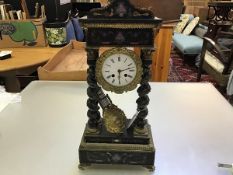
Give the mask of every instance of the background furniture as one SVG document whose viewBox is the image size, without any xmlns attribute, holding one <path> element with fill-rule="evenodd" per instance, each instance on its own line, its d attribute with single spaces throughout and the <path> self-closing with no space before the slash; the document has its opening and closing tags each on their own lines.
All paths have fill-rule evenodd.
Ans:
<svg viewBox="0 0 233 175">
<path fill-rule="evenodd" d="M 206 21 L 208 17 L 208 7 L 206 6 L 195 6 L 193 9 L 193 13 L 190 13 L 194 15 L 194 16 L 198 16 L 200 18 L 199 22 L 202 23 Z"/>
<path fill-rule="evenodd" d="M 102 175 L 127 174 L 131 175 L 152 174 L 141 167 L 116 166 L 106 167 L 91 167 L 83 171 L 78 169 L 78 147 L 86 121 L 86 92 L 87 84 L 82 82 L 51 82 L 35 81 L 21 93 L 22 99 L 21 103 L 11 104 L 6 107 L 0 114 L 0 174 L 15 175 L 27 175 L 31 174 L 38 175 L 49 175 L 53 174 L 60 175 L 89 175 L 93 174 Z M 223 163 L 232 163 L 233 151 L 232 153 L 233 142 L 232 138 L 233 134 L 233 108 L 211 84 L 203 83 L 152 83 L 151 101 L 149 107 L 149 116 L 148 120 L 151 122 L 154 139 L 157 148 L 156 153 L 156 170 L 153 174 L 163 175 L 175 174 L 184 175 L 205 175 L 209 174 L 214 175 L 224 175 L 229 174 L 226 169 L 221 169 L 217 167 L 218 162 Z M 112 100 L 124 110 L 127 116 L 132 116 L 135 112 L 135 106 L 134 102 L 137 96 L 137 92 L 133 92 L 126 95 L 124 99 L 124 105 L 122 105 L 122 96 L 111 94 Z"/>
<path fill-rule="evenodd" d="M 39 67 L 38 70 L 38 76 L 40 80 L 54 80 L 59 81 L 57 80 L 64 81 L 86 81 L 87 79 L 87 67 L 88 69 L 87 60 L 87 54 L 85 49 L 85 45 L 86 43 L 75 41 L 74 40 L 57 52 L 43 67 Z"/>
<path fill-rule="evenodd" d="M 208 19 L 209 22 L 207 35 L 206 36 L 212 39 L 213 39 L 216 37 L 217 33 L 219 30 L 224 31 L 228 31 L 229 29 L 233 24 L 232 20 L 233 18 L 232 14 L 233 6 L 233 2 L 229 1 L 230 2 L 224 1 L 214 1 L 208 3 L 209 8 Z"/>
<path fill-rule="evenodd" d="M 160 0 L 131 0 L 129 1 L 137 7 L 150 9 L 154 14 L 156 16 L 163 19 L 164 21 L 171 20 L 175 20 L 179 19 L 180 15 L 183 11 L 184 7 L 183 1 L 181 0 Z"/>
<path fill-rule="evenodd" d="M 20 86 L 19 78 L 30 78 L 30 76 L 29 75 L 35 72 L 39 66 L 43 65 L 56 53 L 60 50 L 60 48 L 39 47 L 35 48 L 9 48 L 5 50 L 12 50 L 12 57 L 8 59 L 4 60 L 0 60 L 0 76 L 4 78 L 5 85 L 6 91 L 11 92 L 20 92 L 21 89 Z"/>
<path fill-rule="evenodd" d="M 30 14 L 32 17 L 35 13 L 35 7 L 37 1 L 40 5 L 42 5 L 43 4 L 45 0 L 36 0 L 36 1 L 34 0 L 26 0 L 26 3 Z M 21 0 L 5 0 L 3 1 L 7 4 L 11 4 L 13 7 L 13 9 L 17 10 L 21 10 L 19 9 L 23 10 L 21 4 Z"/>
<path fill-rule="evenodd" d="M 186 7 L 185 13 L 188 14 L 197 14 L 195 13 L 200 10 L 197 9 L 200 9 L 204 7 L 207 7 L 207 5 L 210 0 L 184 0 L 184 4 Z"/>
<path fill-rule="evenodd" d="M 61 6 L 60 1 L 61 0 L 46 0 L 44 2 L 45 4 L 45 8 L 47 20 L 48 22 L 61 21 L 65 21 L 68 17 L 68 13 L 71 9 L 72 7 L 71 0 L 67 0 L 65 1 L 69 3 L 63 4 Z"/>
<path fill-rule="evenodd" d="M 217 36 L 223 40 L 223 34 L 224 34 L 227 42 L 231 41 L 229 47 L 224 46 L 217 43 L 218 40 L 214 41 L 211 39 L 206 37 L 204 38 L 204 42 L 202 50 L 200 64 L 198 73 L 197 80 L 200 81 L 202 72 L 202 70 L 205 70 L 208 74 L 212 76 L 219 86 L 223 87 L 224 88 L 227 86 L 228 80 L 232 70 L 233 70 L 233 33 L 223 33 L 220 36 L 220 32 Z M 231 39 L 231 40 L 228 39 L 232 38 Z"/>
<path fill-rule="evenodd" d="M 170 64 L 169 60 L 171 55 L 172 41 L 172 36 L 173 32 L 174 24 L 163 24 L 161 27 L 159 32 L 155 40 L 156 50 L 153 54 L 152 59 L 152 71 L 151 80 L 155 82 L 166 82 L 168 77 L 169 72 Z"/>
<path fill-rule="evenodd" d="M 183 58 L 186 58 L 186 56 L 196 56 L 201 53 L 202 48 L 203 44 L 203 37 L 206 33 L 207 31 L 207 27 L 204 26 L 199 24 L 190 35 L 185 35 L 181 33 L 174 33 L 173 37 L 173 41 L 175 48 L 177 48 L 182 54 Z"/>
<path fill-rule="evenodd" d="M 72 10 L 74 11 L 78 10 L 79 16 L 80 17 L 87 16 L 90 10 L 94 8 L 100 8 L 102 4 L 99 2 L 92 2 L 94 3 L 86 2 L 80 2 L 77 0 L 72 0 Z"/>
<path fill-rule="evenodd" d="M 68 11 L 72 10 L 71 9 L 71 4 L 70 2 L 66 4 L 60 5 L 60 0 L 26 0 L 26 3 L 30 14 L 32 17 L 35 13 L 35 6 L 38 1 L 39 5 L 45 4 L 47 20 L 49 21 L 53 21 L 57 18 L 58 18 L 57 20 L 63 21 L 67 19 L 68 15 Z M 5 3 L 10 4 L 12 5 L 14 9 L 19 10 L 21 9 L 22 10 L 21 4 L 21 0 L 4 0 Z"/>
</svg>

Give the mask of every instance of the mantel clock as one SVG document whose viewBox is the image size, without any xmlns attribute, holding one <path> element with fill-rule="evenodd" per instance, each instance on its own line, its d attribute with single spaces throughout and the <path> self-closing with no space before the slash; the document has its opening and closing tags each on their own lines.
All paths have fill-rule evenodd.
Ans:
<svg viewBox="0 0 233 175">
<path fill-rule="evenodd" d="M 151 11 L 144 9 L 137 9 L 127 0 L 113 0 L 109 5 L 103 8 L 92 10 L 83 24 L 86 31 L 86 40 L 87 62 L 89 66 L 87 79 L 88 87 L 87 92 L 88 98 L 87 103 L 88 109 L 87 113 L 88 119 L 79 149 L 80 168 L 93 164 L 116 164 L 141 165 L 150 169 L 154 168 L 155 147 L 154 146 L 150 126 L 147 121 L 148 109 L 149 99 L 148 95 L 151 89 L 149 84 L 150 74 L 150 66 L 152 62 L 152 54 L 154 50 L 154 38 L 158 31 L 161 24 L 162 20 L 154 17 Z M 123 110 L 116 106 L 109 96 L 104 93 L 103 89 L 109 91 L 123 95 L 129 91 L 137 90 L 138 94 L 136 114 L 131 118 L 126 116 Z M 99 55 L 99 48 L 106 47 L 105 51 Z M 140 53 L 135 53 L 133 48 L 140 48 Z M 101 106 L 103 113 L 98 112 Z"/>
</svg>

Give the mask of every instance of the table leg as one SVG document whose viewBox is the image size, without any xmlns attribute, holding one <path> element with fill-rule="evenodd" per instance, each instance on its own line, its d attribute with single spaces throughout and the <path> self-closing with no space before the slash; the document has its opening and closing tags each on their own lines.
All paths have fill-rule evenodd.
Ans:
<svg viewBox="0 0 233 175">
<path fill-rule="evenodd" d="M 11 71 L 13 72 L 8 72 L 3 75 L 4 80 L 5 84 L 5 88 L 7 92 L 19 92 L 21 91 L 20 84 L 19 80 L 17 79 L 15 71 Z"/>
</svg>

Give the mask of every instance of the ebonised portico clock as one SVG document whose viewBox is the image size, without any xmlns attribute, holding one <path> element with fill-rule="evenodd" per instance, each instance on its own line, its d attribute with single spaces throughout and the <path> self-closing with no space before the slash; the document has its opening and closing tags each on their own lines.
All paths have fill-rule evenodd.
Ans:
<svg viewBox="0 0 233 175">
<path fill-rule="evenodd" d="M 88 97 L 87 104 L 88 108 L 87 115 L 89 119 L 84 132 L 79 149 L 80 168 L 92 164 L 115 164 L 142 165 L 152 170 L 154 166 L 155 148 L 153 142 L 150 126 L 147 121 L 148 109 L 149 99 L 148 95 L 151 89 L 149 84 L 150 74 L 150 66 L 152 62 L 152 54 L 154 50 L 154 38 L 158 31 L 162 20 L 154 17 L 151 11 L 143 9 L 137 9 L 127 0 L 114 0 L 106 7 L 92 10 L 87 19 L 83 23 L 86 30 L 86 40 L 87 62 L 89 66 L 87 80 L 88 86 L 87 93 Z M 127 92 L 137 89 L 139 97 L 136 102 L 137 104 L 136 114 L 132 117 L 126 116 L 123 110 L 116 106 L 109 96 L 105 94 L 103 90 L 110 91 L 118 94 L 122 94 L 122 99 Z M 103 47 L 111 48 L 99 55 L 99 49 Z M 133 52 L 135 47 L 140 48 L 140 54 Z M 101 106 L 103 113 L 98 112 Z"/>
</svg>

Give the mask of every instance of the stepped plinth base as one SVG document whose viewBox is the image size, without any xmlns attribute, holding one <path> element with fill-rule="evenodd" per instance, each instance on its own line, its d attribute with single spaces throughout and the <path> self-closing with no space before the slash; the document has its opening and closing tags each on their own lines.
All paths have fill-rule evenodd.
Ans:
<svg viewBox="0 0 233 175">
<path fill-rule="evenodd" d="M 111 135 L 106 135 L 103 127 L 102 131 L 96 134 L 90 134 L 86 126 L 79 149 L 79 153 L 80 167 L 81 168 L 88 166 L 92 164 L 112 164 L 135 165 L 140 165 L 149 169 L 150 170 L 154 170 L 155 149 L 151 132 L 150 125 L 146 124 L 147 131 L 147 135 L 138 136 L 133 136 L 133 133 L 129 134 L 124 133 L 121 135 L 116 136 L 112 135 L 112 139 L 111 140 Z M 129 142 L 126 141 L 128 136 Z M 136 140 L 134 144 L 132 140 Z M 112 142 L 108 141 L 112 140 Z M 118 140 L 115 139 L 118 138 Z M 106 142 L 103 141 L 106 140 Z"/>
</svg>

